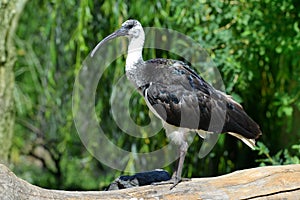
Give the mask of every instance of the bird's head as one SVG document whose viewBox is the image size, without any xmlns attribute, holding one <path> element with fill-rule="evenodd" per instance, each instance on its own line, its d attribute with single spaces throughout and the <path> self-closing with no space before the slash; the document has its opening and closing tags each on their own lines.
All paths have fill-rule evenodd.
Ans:
<svg viewBox="0 0 300 200">
<path fill-rule="evenodd" d="M 123 23 L 121 28 L 117 31 L 116 32 L 120 31 L 121 36 L 126 36 L 130 38 L 136 38 L 140 35 L 142 28 L 142 27 L 139 21 L 135 20 L 128 20 Z M 122 35 L 123 34 L 125 35 Z"/>
<path fill-rule="evenodd" d="M 131 19 L 126 21 L 122 24 L 121 28 L 117 30 L 102 40 L 93 50 L 91 54 L 91 57 L 94 57 L 93 56 L 98 49 L 105 43 L 108 41 L 118 37 L 123 36 L 127 37 L 130 39 L 134 38 L 138 38 L 143 31 L 143 29 L 139 21 Z"/>
</svg>

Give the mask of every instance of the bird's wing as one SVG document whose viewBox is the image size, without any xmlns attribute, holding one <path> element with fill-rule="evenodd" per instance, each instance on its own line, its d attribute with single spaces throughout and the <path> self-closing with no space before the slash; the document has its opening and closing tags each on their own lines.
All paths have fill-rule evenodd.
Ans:
<svg viewBox="0 0 300 200">
<path fill-rule="evenodd" d="M 224 119 L 224 108 L 221 107 L 219 103 L 212 98 L 212 94 L 214 93 L 214 88 L 211 86 L 201 77 L 182 62 L 169 60 L 158 60 L 154 63 L 149 64 L 148 71 L 146 70 L 144 77 L 150 77 L 149 82 L 141 87 L 140 88 L 151 110 L 159 117 L 168 123 L 175 126 L 188 128 L 198 130 L 198 129 L 207 130 L 209 129 L 212 113 L 216 113 L 216 115 L 222 114 Z M 221 132 L 222 126 L 217 130 L 210 130 L 214 132 Z"/>
<path fill-rule="evenodd" d="M 179 127 L 183 127 L 196 130 L 203 130 L 217 133 L 228 132 L 233 132 L 248 138 L 257 138 L 260 133 L 258 125 L 246 114 L 241 106 L 222 92 L 216 90 L 201 77 L 186 65 L 182 62 L 162 59 L 150 60 L 144 76 L 149 78 L 148 83 L 140 87 L 150 109 L 159 117 L 170 124 Z"/>
</svg>

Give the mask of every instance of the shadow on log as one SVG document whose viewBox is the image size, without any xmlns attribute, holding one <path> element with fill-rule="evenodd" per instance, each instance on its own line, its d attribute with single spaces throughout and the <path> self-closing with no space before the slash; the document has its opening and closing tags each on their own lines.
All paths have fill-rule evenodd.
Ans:
<svg viewBox="0 0 300 200">
<path fill-rule="evenodd" d="M 194 178 L 190 181 L 181 183 L 172 190 L 169 190 L 170 185 L 146 186 L 114 191 L 89 191 L 85 192 L 67 191 L 51 190 L 45 189 L 32 185 L 25 181 L 18 178 L 5 166 L 0 164 L 0 195 L 1 199 L 138 199 L 224 199 L 296 199 L 300 197 L 300 165 L 272 166 L 254 168 L 234 172 L 223 176 L 208 178 Z"/>
</svg>

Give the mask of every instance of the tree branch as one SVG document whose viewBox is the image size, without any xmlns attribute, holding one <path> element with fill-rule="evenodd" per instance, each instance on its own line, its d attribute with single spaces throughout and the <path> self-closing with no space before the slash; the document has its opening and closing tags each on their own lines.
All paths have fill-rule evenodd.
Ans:
<svg viewBox="0 0 300 200">
<path fill-rule="evenodd" d="M 146 186 L 114 191 L 93 191 L 79 192 L 44 189 L 30 184 L 18 178 L 6 167 L 0 164 L 0 196 L 9 199 L 119 199 L 142 198 L 146 199 L 150 198 L 177 199 L 279 199 L 283 198 L 288 199 L 297 199 L 300 195 L 300 165 L 270 166 L 243 170 L 234 172 L 223 176 L 208 178 L 194 178 L 190 181 L 181 183 L 172 190 L 169 189 L 171 185 Z"/>
</svg>

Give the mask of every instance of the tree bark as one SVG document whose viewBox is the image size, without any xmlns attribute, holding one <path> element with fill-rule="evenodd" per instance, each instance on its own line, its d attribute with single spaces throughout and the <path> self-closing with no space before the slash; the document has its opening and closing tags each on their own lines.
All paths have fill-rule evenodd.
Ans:
<svg viewBox="0 0 300 200">
<path fill-rule="evenodd" d="M 174 189 L 170 190 L 170 185 L 147 186 L 137 187 L 122 190 L 106 191 L 90 191 L 82 192 L 68 191 L 50 190 L 41 188 L 30 184 L 18 178 L 4 165 L 0 165 L 0 195 L 1 199 L 29 199 L 33 200 L 37 199 L 41 200 L 46 199 L 130 199 L 215 199 L 290 199 L 299 199 L 300 195 L 300 164 L 296 165 L 274 166 L 262 167 L 238 171 L 223 176 L 208 178 L 194 178 L 190 181 L 180 183 Z"/>
<path fill-rule="evenodd" d="M 14 123 L 14 101 L 13 97 L 14 85 L 14 77 L 13 68 L 15 61 L 15 51 L 14 46 L 12 40 L 17 22 L 18 17 L 21 12 L 26 0 L 0 0 L 0 163 L 7 163 L 8 160 L 9 150 L 11 146 L 11 142 L 13 133 Z"/>
</svg>

